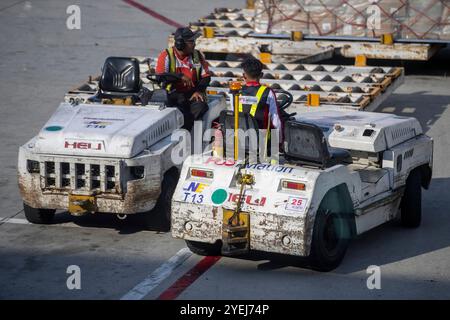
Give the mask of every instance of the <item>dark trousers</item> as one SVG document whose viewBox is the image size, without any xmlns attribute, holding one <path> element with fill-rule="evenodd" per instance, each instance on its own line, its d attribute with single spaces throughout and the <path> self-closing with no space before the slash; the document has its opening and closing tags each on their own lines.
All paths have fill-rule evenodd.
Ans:
<svg viewBox="0 0 450 320">
<path fill-rule="evenodd" d="M 178 92 L 174 92 L 169 94 L 169 106 L 173 107 L 177 107 L 183 114 L 184 118 L 184 124 L 183 128 L 189 131 L 191 131 L 195 120 L 200 119 L 208 110 L 208 106 L 206 102 L 202 102 L 192 101 L 189 100 L 193 92 L 183 93 Z"/>
</svg>

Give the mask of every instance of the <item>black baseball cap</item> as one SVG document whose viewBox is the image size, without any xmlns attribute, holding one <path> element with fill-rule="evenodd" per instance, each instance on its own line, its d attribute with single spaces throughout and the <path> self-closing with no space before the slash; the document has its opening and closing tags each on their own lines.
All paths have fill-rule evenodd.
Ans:
<svg viewBox="0 0 450 320">
<path fill-rule="evenodd" d="M 195 33 L 188 27 L 181 27 L 176 30 L 174 34 L 175 39 L 182 39 L 185 41 L 194 41 L 201 35 L 200 32 L 195 32 Z"/>
</svg>

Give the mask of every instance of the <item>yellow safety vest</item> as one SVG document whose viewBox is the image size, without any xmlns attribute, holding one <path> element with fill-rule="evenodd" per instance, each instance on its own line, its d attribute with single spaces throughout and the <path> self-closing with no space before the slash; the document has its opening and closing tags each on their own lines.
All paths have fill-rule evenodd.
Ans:
<svg viewBox="0 0 450 320">
<path fill-rule="evenodd" d="M 256 98 L 256 100 L 251 103 L 250 110 L 250 115 L 255 118 L 256 113 L 262 97 L 266 91 L 267 87 L 263 85 L 261 85 L 258 89 L 255 97 L 251 96 L 251 98 Z M 267 157 L 267 153 L 270 136 L 270 114 L 268 114 L 267 129 L 265 136 L 265 142 L 264 157 Z M 243 112 L 243 105 L 246 104 L 250 104 L 248 103 L 243 103 L 243 99 L 244 101 L 246 96 L 241 96 L 239 100 L 239 113 Z"/>
<path fill-rule="evenodd" d="M 200 80 L 201 72 L 202 68 L 200 58 L 200 54 L 198 50 L 194 50 L 192 57 L 196 72 L 197 80 L 198 81 Z M 169 47 L 171 48 L 166 49 L 169 59 L 169 72 L 172 73 L 176 73 L 176 59 L 173 47 Z M 166 88 L 168 92 L 169 91 L 171 90 L 172 84 L 169 84 Z"/>
<path fill-rule="evenodd" d="M 266 86 L 262 85 L 261 85 L 256 94 L 256 102 L 252 103 L 250 109 L 250 115 L 254 118 L 259 104 L 264 93 L 267 88 Z M 243 112 L 243 104 L 241 99 L 239 99 L 239 112 Z"/>
</svg>

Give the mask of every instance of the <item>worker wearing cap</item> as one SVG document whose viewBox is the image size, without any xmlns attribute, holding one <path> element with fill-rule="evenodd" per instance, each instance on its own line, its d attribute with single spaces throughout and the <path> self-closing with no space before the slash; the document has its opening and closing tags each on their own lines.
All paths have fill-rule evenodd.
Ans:
<svg viewBox="0 0 450 320">
<path fill-rule="evenodd" d="M 184 116 L 184 128 L 188 130 L 192 128 L 194 121 L 200 118 L 208 109 L 206 98 L 206 89 L 210 82 L 211 77 L 209 72 L 208 65 L 202 53 L 195 49 L 195 40 L 201 34 L 192 32 L 189 27 L 178 28 L 174 34 L 175 45 L 161 52 L 158 58 L 156 69 L 156 74 L 167 73 L 176 73 L 180 80 L 167 86 L 169 94 L 169 104 L 178 107 L 182 112 Z"/>
</svg>

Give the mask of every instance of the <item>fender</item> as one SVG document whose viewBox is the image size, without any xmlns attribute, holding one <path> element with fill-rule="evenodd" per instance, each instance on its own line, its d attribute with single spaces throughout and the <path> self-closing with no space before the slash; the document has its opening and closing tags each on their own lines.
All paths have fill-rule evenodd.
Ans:
<svg viewBox="0 0 450 320">
<path fill-rule="evenodd" d="M 351 234 L 349 235 L 352 239 L 356 234 L 356 225 L 355 220 L 354 207 L 347 182 L 342 182 L 339 184 L 332 186 L 322 193 L 322 197 L 315 197 L 314 202 L 319 205 L 311 205 L 305 218 L 305 224 L 304 241 L 307 253 L 309 256 L 309 252 L 313 234 L 316 214 L 319 209 L 329 210 L 333 212 L 338 212 L 344 215 L 349 225 Z M 317 182 L 322 179 L 318 178 L 316 182 L 315 193 L 317 192 Z"/>
</svg>

